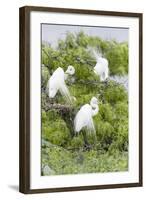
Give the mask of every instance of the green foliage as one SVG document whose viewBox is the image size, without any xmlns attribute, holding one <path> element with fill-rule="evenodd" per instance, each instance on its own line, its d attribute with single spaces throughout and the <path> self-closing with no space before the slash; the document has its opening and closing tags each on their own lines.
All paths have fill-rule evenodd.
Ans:
<svg viewBox="0 0 146 200">
<path fill-rule="evenodd" d="M 48 68 L 44 65 L 42 65 L 41 72 L 41 83 L 42 87 L 47 85 L 48 80 L 50 76 Z"/>
<path fill-rule="evenodd" d="M 108 122 L 98 121 L 97 125 L 96 123 L 97 140 L 100 141 L 100 145 L 102 149 L 107 150 L 108 150 L 109 147 L 113 141 L 114 137 L 114 129 L 112 125 Z"/>
<path fill-rule="evenodd" d="M 99 154 L 98 151 L 92 150 L 83 152 L 81 151 L 76 151 L 72 152 L 58 146 L 50 145 L 50 143 L 47 143 L 47 145 L 42 147 L 43 160 L 42 161 L 44 166 L 48 165 L 50 169 L 49 172 L 51 173 L 48 175 L 54 175 L 54 172 L 56 175 L 65 174 L 91 173 L 100 172 L 112 172 L 123 171 L 127 170 L 128 166 L 128 162 L 127 161 L 128 157 L 127 153 L 114 152 L 111 156 L 108 152 L 103 154 Z M 42 170 L 43 172 L 43 167 Z"/>
<path fill-rule="evenodd" d="M 67 83 L 70 93 L 75 99 L 73 106 L 74 106 L 74 111 L 71 116 L 67 113 L 69 119 L 74 116 L 81 106 L 89 102 L 93 96 L 98 97 L 99 103 L 99 112 L 94 118 L 96 134 L 86 135 L 90 148 L 91 149 L 85 148 L 84 138 L 82 133 L 73 136 L 67 122 L 66 118 L 55 109 L 51 109 L 46 112 L 43 107 L 42 110 L 42 175 L 69 174 L 100 172 L 107 172 L 124 171 L 128 169 L 128 93 L 122 85 L 110 80 L 106 83 L 101 83 L 98 76 L 93 71 L 96 61 L 94 57 L 88 49 L 89 46 L 98 49 L 109 61 L 110 75 L 124 75 L 128 73 L 128 43 L 119 43 L 115 41 L 105 41 L 100 38 L 87 35 L 83 32 L 75 34 L 73 33 L 67 33 L 65 40 L 59 40 L 57 49 L 53 49 L 50 45 L 44 44 L 42 46 L 42 89 L 43 87 L 41 99 L 43 106 L 50 101 L 45 92 L 46 85 L 49 78 L 53 71 L 59 67 L 62 67 L 65 71 L 68 65 L 73 65 L 76 71 L 74 77 L 71 77 Z M 61 95 L 58 93 L 52 103 L 65 104 L 65 102 Z"/>
<path fill-rule="evenodd" d="M 74 149 L 78 149 L 83 148 L 84 144 L 83 136 L 79 134 L 80 135 L 78 135 L 74 137 L 68 142 L 67 147 L 74 150 Z"/>
<path fill-rule="evenodd" d="M 101 116 L 102 121 L 106 121 L 110 123 L 112 123 L 115 118 L 112 106 L 108 103 L 104 104 L 101 104 L 100 107 L 99 113 Z"/>
<path fill-rule="evenodd" d="M 111 46 L 111 50 L 106 53 L 106 56 L 109 61 L 109 65 L 111 66 L 110 71 L 112 75 L 116 74 L 119 75 L 123 75 L 128 73 L 128 44 L 126 43 L 119 44 L 117 43 L 113 43 Z"/>
<path fill-rule="evenodd" d="M 108 86 L 108 88 L 107 86 L 104 90 L 104 95 L 106 102 L 108 102 L 113 105 L 119 102 L 127 101 L 128 97 L 127 99 L 127 92 L 124 88 L 124 86 L 118 85 L 117 83 L 117 85 L 111 81 Z"/>
<path fill-rule="evenodd" d="M 67 128 L 65 123 L 63 119 L 57 114 L 55 110 L 52 110 L 45 113 L 43 110 L 42 115 L 42 137 L 47 139 L 48 140 L 52 143 L 56 145 L 62 146 L 63 145 L 70 139 L 70 136 L 68 128 Z"/>
</svg>

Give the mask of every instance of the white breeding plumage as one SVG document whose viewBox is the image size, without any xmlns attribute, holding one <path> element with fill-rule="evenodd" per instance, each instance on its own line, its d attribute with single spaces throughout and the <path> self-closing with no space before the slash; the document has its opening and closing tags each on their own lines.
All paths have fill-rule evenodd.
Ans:
<svg viewBox="0 0 146 200">
<path fill-rule="evenodd" d="M 74 120 L 74 124 L 75 132 L 79 133 L 83 128 L 86 129 L 87 132 L 90 133 L 92 132 L 95 133 L 95 129 L 94 124 L 92 117 L 96 115 L 97 114 L 99 109 L 98 105 L 98 101 L 96 97 L 92 97 L 91 102 L 90 100 L 90 104 L 87 104 L 83 105 L 76 115 Z"/>
<path fill-rule="evenodd" d="M 48 93 L 49 98 L 54 98 L 59 90 L 60 94 L 61 92 L 61 95 L 65 97 L 67 101 L 71 102 L 72 100 L 71 96 L 65 82 L 66 78 L 67 80 L 68 75 L 73 75 L 75 72 L 75 70 L 73 66 L 68 66 L 67 70 L 65 73 L 64 70 L 60 67 L 58 67 L 54 72 L 48 81 L 47 85 Z"/>
<path fill-rule="evenodd" d="M 101 82 L 106 81 L 106 80 L 109 76 L 109 72 L 108 61 L 107 59 L 102 57 L 101 55 L 95 52 L 95 50 L 93 50 L 93 53 L 95 57 L 97 62 L 94 68 L 94 72 L 100 77 L 100 80 Z"/>
</svg>

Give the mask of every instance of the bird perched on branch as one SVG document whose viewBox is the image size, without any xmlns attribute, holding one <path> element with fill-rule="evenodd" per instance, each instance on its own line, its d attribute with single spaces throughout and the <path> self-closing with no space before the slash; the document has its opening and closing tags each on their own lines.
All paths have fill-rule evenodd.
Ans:
<svg viewBox="0 0 146 200">
<path fill-rule="evenodd" d="M 95 74 L 96 74 L 100 77 L 100 81 L 102 82 L 106 81 L 109 76 L 109 71 L 108 60 L 106 58 L 102 57 L 102 54 L 97 52 L 93 49 L 89 48 L 89 49 L 93 55 L 96 59 L 96 64 L 94 68 L 94 70 Z"/>
<path fill-rule="evenodd" d="M 77 113 L 74 120 L 74 124 L 75 132 L 78 133 L 83 129 L 90 133 L 92 132 L 95 133 L 95 129 L 94 124 L 92 117 L 96 115 L 97 115 L 98 111 L 99 111 L 98 102 L 97 98 L 96 97 L 92 97 L 91 102 L 90 100 L 90 104 L 87 104 L 83 105 Z"/>
<path fill-rule="evenodd" d="M 59 67 L 54 71 L 52 75 L 48 81 L 47 85 L 47 89 L 49 98 L 54 98 L 59 90 L 59 92 L 60 92 L 63 97 L 65 97 L 66 100 L 71 103 L 72 101 L 72 99 L 69 91 L 65 82 L 65 81 L 68 77 L 68 75 L 73 75 L 75 73 L 75 69 L 74 67 L 70 65 L 64 73 L 64 70 L 60 67 Z"/>
</svg>

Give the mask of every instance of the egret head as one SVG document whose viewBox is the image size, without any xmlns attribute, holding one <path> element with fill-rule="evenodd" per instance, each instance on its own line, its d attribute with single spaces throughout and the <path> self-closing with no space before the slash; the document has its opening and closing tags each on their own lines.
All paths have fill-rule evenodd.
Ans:
<svg viewBox="0 0 146 200">
<path fill-rule="evenodd" d="M 92 97 L 91 102 L 90 100 L 90 104 L 93 108 L 94 107 L 98 104 L 98 99 L 96 97 Z"/>
<path fill-rule="evenodd" d="M 69 65 L 65 73 L 71 75 L 75 74 L 75 68 L 73 66 Z"/>
</svg>

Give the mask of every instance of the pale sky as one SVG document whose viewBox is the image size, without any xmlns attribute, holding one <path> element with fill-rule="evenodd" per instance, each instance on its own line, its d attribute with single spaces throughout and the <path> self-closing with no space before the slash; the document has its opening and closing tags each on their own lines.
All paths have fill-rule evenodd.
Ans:
<svg viewBox="0 0 146 200">
<path fill-rule="evenodd" d="M 58 25 L 42 24 L 42 41 L 48 42 L 49 43 L 54 47 L 56 47 L 58 39 L 63 39 L 66 37 L 66 33 L 68 32 L 77 33 L 81 31 L 83 31 L 87 34 L 93 36 L 98 36 L 103 39 L 108 40 L 114 39 L 118 42 L 121 42 L 128 41 L 128 37 L 129 29 L 127 28 L 121 28 L 103 27 L 89 27 L 81 26 L 63 25 Z"/>
</svg>

